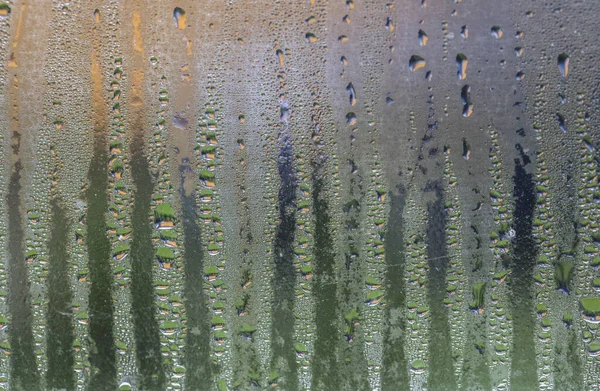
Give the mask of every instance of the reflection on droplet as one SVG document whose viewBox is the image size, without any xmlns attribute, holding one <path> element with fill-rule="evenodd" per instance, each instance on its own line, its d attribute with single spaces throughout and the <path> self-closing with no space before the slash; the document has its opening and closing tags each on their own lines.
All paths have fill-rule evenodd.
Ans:
<svg viewBox="0 0 600 391">
<path fill-rule="evenodd" d="M 119 391 L 129 391 L 133 389 L 130 383 L 126 382 L 124 382 L 119 385 Z"/>
<path fill-rule="evenodd" d="M 421 57 L 417 55 L 412 55 L 410 59 L 409 60 L 409 67 L 410 71 L 417 71 L 417 70 L 425 67 L 426 65 L 426 61 Z"/>
<path fill-rule="evenodd" d="M 562 77 L 565 78 L 568 76 L 569 68 L 569 58 L 568 54 L 564 53 L 561 53 L 558 57 L 558 66 Z"/>
<path fill-rule="evenodd" d="M 181 8 L 179 7 L 175 7 L 174 10 L 173 14 L 175 22 L 175 24 L 178 30 L 182 30 L 186 28 L 186 19 L 187 19 L 185 11 Z"/>
</svg>

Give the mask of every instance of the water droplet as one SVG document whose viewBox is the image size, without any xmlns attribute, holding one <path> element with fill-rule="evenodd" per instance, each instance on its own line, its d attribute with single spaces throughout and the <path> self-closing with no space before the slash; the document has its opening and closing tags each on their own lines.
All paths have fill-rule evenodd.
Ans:
<svg viewBox="0 0 600 391">
<path fill-rule="evenodd" d="M 6 17 L 10 15 L 11 11 L 11 9 L 9 5 L 5 3 L 1 3 L 0 6 L 0 17 Z"/>
<path fill-rule="evenodd" d="M 291 117 L 291 111 L 288 106 L 284 103 L 283 102 L 280 106 L 280 117 L 279 121 L 283 123 L 288 124 Z"/>
<path fill-rule="evenodd" d="M 518 81 L 522 80 L 525 76 L 524 72 L 520 71 L 516 74 L 516 80 Z"/>
<path fill-rule="evenodd" d="M 280 49 L 279 48 L 276 52 L 276 54 L 279 60 L 279 64 L 282 69 L 284 66 L 284 55 L 282 50 Z"/>
<path fill-rule="evenodd" d="M 469 85 L 464 85 L 461 90 L 461 102 L 462 102 L 464 106 L 462 115 L 465 117 L 470 117 L 473 111 L 473 104 L 470 99 L 470 93 L 471 89 Z"/>
<path fill-rule="evenodd" d="M 461 36 L 464 38 L 468 38 L 468 29 L 466 25 L 463 25 L 461 28 Z"/>
<path fill-rule="evenodd" d="M 463 156 L 462 154 L 463 159 L 468 160 L 470 159 L 471 149 L 469 144 L 466 139 L 467 138 L 463 138 Z"/>
<path fill-rule="evenodd" d="M 394 25 L 393 25 L 391 17 L 387 17 L 386 25 L 386 29 L 388 29 L 390 31 L 394 31 Z"/>
<path fill-rule="evenodd" d="M 558 56 L 558 60 L 557 63 L 562 77 L 565 78 L 568 76 L 569 68 L 569 58 L 568 54 L 564 53 L 562 53 Z"/>
<path fill-rule="evenodd" d="M 515 53 L 517 57 L 521 57 L 523 53 L 523 48 L 521 47 L 515 47 Z"/>
<path fill-rule="evenodd" d="M 426 33 L 422 30 L 421 29 L 418 31 L 418 35 L 420 46 L 426 46 L 426 45 L 428 41 L 428 37 Z"/>
<path fill-rule="evenodd" d="M 426 61 L 421 57 L 413 54 L 409 60 L 409 67 L 410 71 L 417 71 L 417 70 L 425 67 L 426 65 Z"/>
<path fill-rule="evenodd" d="M 496 38 L 498 39 L 502 37 L 503 36 L 503 32 L 501 28 L 501 27 L 496 25 L 491 28 L 490 34 Z"/>
<path fill-rule="evenodd" d="M 566 120 L 563 115 L 559 114 L 561 113 L 556 113 L 557 119 L 559 123 L 559 126 L 562 132 L 565 133 L 567 132 Z"/>
<path fill-rule="evenodd" d="M 352 84 L 353 83 L 349 83 L 346 89 L 349 94 L 349 97 L 350 103 L 353 107 L 356 103 L 356 97 L 355 90 Z"/>
<path fill-rule="evenodd" d="M 178 30 L 182 30 L 186 28 L 186 20 L 187 18 L 186 13 L 183 9 L 179 7 L 175 7 L 173 12 L 174 22 L 175 20 L 175 25 Z"/>
<path fill-rule="evenodd" d="M 356 114 L 352 112 L 351 112 L 346 115 L 347 124 L 351 126 L 356 124 L 357 120 Z"/>
<path fill-rule="evenodd" d="M 559 98 L 561 104 L 565 104 L 567 100 L 565 94 L 561 93 L 558 94 Z"/>
<path fill-rule="evenodd" d="M 183 130 L 185 129 L 189 122 L 185 115 L 185 112 L 181 111 L 182 112 L 176 113 L 174 114 L 172 122 L 174 127 L 178 129 Z"/>
<path fill-rule="evenodd" d="M 133 389 L 130 383 L 126 382 L 122 382 L 119 386 L 119 391 L 129 391 Z"/>
<path fill-rule="evenodd" d="M 467 57 L 462 53 L 459 53 L 456 58 L 457 71 L 457 75 L 459 79 L 460 80 L 464 80 L 466 77 L 466 72 L 468 61 Z"/>
</svg>

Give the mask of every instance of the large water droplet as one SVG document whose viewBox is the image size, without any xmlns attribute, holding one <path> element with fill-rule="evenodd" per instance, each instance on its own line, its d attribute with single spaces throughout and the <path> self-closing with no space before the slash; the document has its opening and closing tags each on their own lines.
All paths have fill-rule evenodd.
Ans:
<svg viewBox="0 0 600 391">
<path fill-rule="evenodd" d="M 351 105 L 354 106 L 356 103 L 356 97 L 355 90 L 352 84 L 353 83 L 349 83 L 346 89 L 348 91 L 349 95 L 349 100 Z"/>
<path fill-rule="evenodd" d="M 568 76 L 569 68 L 569 58 L 568 54 L 564 53 L 562 53 L 558 56 L 558 60 L 557 63 L 562 77 L 565 78 Z"/>
<path fill-rule="evenodd" d="M 409 60 L 409 69 L 413 72 L 425 67 L 426 65 L 426 61 L 421 57 L 413 54 Z"/>
<path fill-rule="evenodd" d="M 428 41 L 428 37 L 426 33 L 424 31 L 420 29 L 418 32 L 418 36 L 420 45 L 425 47 Z"/>
<path fill-rule="evenodd" d="M 9 5 L 5 3 L 1 3 L 0 6 L 0 17 L 6 17 L 11 14 L 11 9 Z"/>
<path fill-rule="evenodd" d="M 462 115 L 465 117 L 470 117 L 473 111 L 473 104 L 470 99 L 470 92 L 471 90 L 469 85 L 464 85 L 461 90 L 461 101 L 463 104 L 463 111 Z"/>
<path fill-rule="evenodd" d="M 567 129 L 565 117 L 559 113 L 557 113 L 556 115 L 559 123 L 559 126 L 562 132 L 565 133 L 567 132 Z"/>
<path fill-rule="evenodd" d="M 466 77 L 466 72 L 468 61 L 467 57 L 462 53 L 459 53 L 456 58 L 457 70 L 457 75 L 459 79 L 460 80 L 464 80 Z"/>
<path fill-rule="evenodd" d="M 182 30 L 186 28 L 186 22 L 187 16 L 186 18 L 186 13 L 183 9 L 179 7 L 175 7 L 173 12 L 173 16 L 175 21 L 175 26 L 176 26 L 178 30 Z"/>
</svg>

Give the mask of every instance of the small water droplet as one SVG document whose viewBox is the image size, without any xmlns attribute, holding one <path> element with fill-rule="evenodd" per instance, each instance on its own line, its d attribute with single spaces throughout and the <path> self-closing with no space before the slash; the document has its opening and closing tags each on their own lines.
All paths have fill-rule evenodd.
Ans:
<svg viewBox="0 0 600 391">
<path fill-rule="evenodd" d="M 356 124 L 357 120 L 356 114 L 352 112 L 351 112 L 346 115 L 347 124 L 351 126 Z"/>
<path fill-rule="evenodd" d="M 518 81 L 522 80 L 525 76 L 524 72 L 520 71 L 516 74 L 516 80 Z"/>
<path fill-rule="evenodd" d="M 523 53 L 523 48 L 521 47 L 515 47 L 515 53 L 517 57 L 521 57 Z"/>
<path fill-rule="evenodd" d="M 503 32 L 501 28 L 501 27 L 496 25 L 491 28 L 490 34 L 496 38 L 498 39 L 502 37 L 503 36 Z"/>
</svg>

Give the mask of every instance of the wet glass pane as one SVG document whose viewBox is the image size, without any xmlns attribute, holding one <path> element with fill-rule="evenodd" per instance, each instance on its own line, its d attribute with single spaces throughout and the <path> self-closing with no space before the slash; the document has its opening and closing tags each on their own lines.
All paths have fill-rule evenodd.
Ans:
<svg viewBox="0 0 600 391">
<path fill-rule="evenodd" d="M 599 93 L 600 45 L 597 39 L 598 1 L 398 0 L 0 0 L 0 206 L 0 390 L 55 390 L 351 390 L 593 390 L 600 385 L 600 218 Z"/>
</svg>

